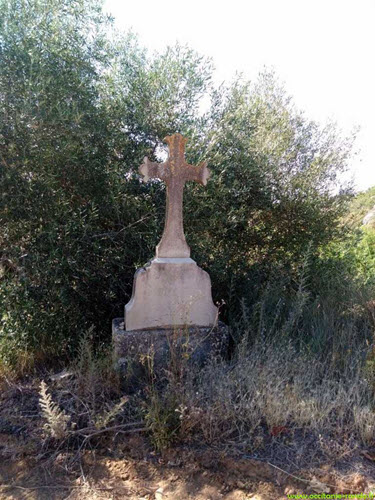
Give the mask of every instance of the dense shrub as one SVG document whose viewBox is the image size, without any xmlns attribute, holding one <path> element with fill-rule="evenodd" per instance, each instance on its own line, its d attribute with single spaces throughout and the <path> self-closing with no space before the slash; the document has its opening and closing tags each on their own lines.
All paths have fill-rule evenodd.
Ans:
<svg viewBox="0 0 375 500">
<path fill-rule="evenodd" d="M 262 74 L 254 85 L 239 80 L 216 90 L 211 81 L 212 63 L 185 47 L 171 47 L 161 54 L 147 55 L 132 35 L 116 35 L 96 0 L 0 0 L 0 162 L 1 204 L 0 359 L 14 364 L 22 353 L 33 352 L 42 357 L 65 355 L 76 348 L 79 335 L 93 325 L 97 338 L 109 340 L 111 318 L 119 316 L 130 295 L 134 270 L 151 258 L 162 231 L 165 198 L 163 183 L 141 184 L 136 170 L 145 154 L 160 159 L 164 135 L 178 131 L 189 137 L 187 159 L 194 163 L 206 159 L 213 173 L 206 190 L 196 185 L 187 186 L 185 196 L 185 227 L 194 258 L 212 274 L 214 299 L 224 299 L 229 306 L 224 312 L 226 321 L 238 320 L 243 296 L 250 308 L 258 303 L 272 271 L 289 277 L 283 291 L 294 290 L 295 276 L 308 251 L 316 259 L 321 247 L 344 232 L 338 221 L 345 212 L 350 189 L 339 185 L 339 174 L 345 170 L 350 154 L 352 138 L 340 139 L 333 124 L 323 128 L 303 117 L 271 73 Z M 211 103 L 205 113 L 198 112 L 203 97 Z M 312 280 L 309 285 L 316 297 L 318 292 Z M 367 252 L 358 245 L 358 252 Z"/>
</svg>

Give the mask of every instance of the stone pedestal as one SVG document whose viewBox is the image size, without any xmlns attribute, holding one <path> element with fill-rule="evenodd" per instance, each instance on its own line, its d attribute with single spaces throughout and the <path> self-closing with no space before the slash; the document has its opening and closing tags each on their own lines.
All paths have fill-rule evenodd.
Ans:
<svg viewBox="0 0 375 500">
<path fill-rule="evenodd" d="M 225 353 L 228 342 L 228 328 L 223 324 L 218 322 L 218 310 L 212 300 L 210 275 L 197 266 L 196 262 L 190 258 L 190 249 L 186 241 L 183 228 L 183 193 L 185 182 L 192 181 L 205 185 L 210 175 L 205 161 L 196 166 L 190 165 L 185 161 L 185 147 L 187 140 L 180 133 L 164 138 L 169 147 L 169 158 L 163 163 L 152 162 L 146 156 L 139 170 L 146 183 L 149 179 L 159 179 L 166 183 L 167 197 L 165 225 L 162 237 L 156 249 L 156 257 L 136 272 L 133 284 L 133 291 L 131 299 L 125 307 L 125 319 L 114 319 L 113 324 L 113 340 L 119 365 L 135 361 L 139 365 L 142 358 L 152 359 L 153 367 L 162 366 L 167 367 L 169 357 L 177 362 L 186 361 L 200 364 L 210 356 Z"/>
<path fill-rule="evenodd" d="M 125 330 L 129 331 L 153 329 L 171 329 L 187 325 L 194 325 L 198 327 L 211 327 L 217 324 L 218 311 L 212 300 L 210 275 L 197 266 L 195 261 L 189 258 L 156 258 L 135 273 L 133 287 L 133 293 L 130 301 L 125 307 Z"/>
<path fill-rule="evenodd" d="M 121 371 L 125 371 L 129 363 L 140 365 L 145 356 L 150 356 L 155 369 L 168 367 L 168 362 L 175 360 L 183 360 L 189 364 L 202 366 L 210 357 L 227 356 L 229 336 L 228 327 L 220 321 L 215 327 L 198 327 L 194 326 L 170 329 L 158 329 L 129 331 L 125 330 L 124 318 L 117 318 L 112 321 L 112 337 L 117 364 Z"/>
</svg>

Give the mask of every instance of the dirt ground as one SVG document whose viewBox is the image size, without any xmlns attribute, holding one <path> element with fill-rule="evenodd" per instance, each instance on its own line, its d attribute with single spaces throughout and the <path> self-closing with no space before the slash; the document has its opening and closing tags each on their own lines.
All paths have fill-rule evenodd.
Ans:
<svg viewBox="0 0 375 500">
<path fill-rule="evenodd" d="M 43 438 L 43 426 L 38 405 L 38 393 L 33 386 L 24 385 L 9 388 L 0 394 L 0 499 L 23 499 L 62 500 L 95 499 L 216 500 L 271 500 L 286 499 L 288 494 L 342 493 L 347 494 L 375 492 L 375 451 L 369 449 L 352 451 L 346 456 L 342 454 L 338 460 L 317 460 L 310 464 L 297 465 L 293 459 L 293 453 L 275 453 L 280 447 L 288 448 L 288 443 L 275 441 L 273 453 L 245 453 L 239 446 L 229 444 L 220 447 L 191 445 L 177 446 L 160 454 L 153 452 L 146 434 L 114 435 L 79 452 L 76 446 L 59 448 L 59 442 L 47 441 Z"/>
<path fill-rule="evenodd" d="M 275 500 L 287 498 L 287 494 L 316 493 L 361 493 L 375 491 L 375 471 L 349 472 L 344 474 L 331 465 L 322 466 L 318 469 L 309 469 L 296 472 L 291 476 L 287 473 L 259 460 L 249 459 L 232 459 L 210 449 L 200 454 L 193 450 L 189 451 L 174 449 L 172 455 L 181 457 L 176 461 L 165 458 L 152 457 L 140 459 L 132 458 L 115 458 L 86 452 L 78 463 L 67 465 L 66 456 L 58 456 L 53 465 L 48 460 L 43 461 L 34 456 L 22 459 L 3 461 L 0 467 L 0 499 L 72 499 L 119 499 L 125 498 L 131 500 L 151 499 L 240 500 Z M 133 437 L 130 445 L 142 447 L 138 438 Z"/>
</svg>

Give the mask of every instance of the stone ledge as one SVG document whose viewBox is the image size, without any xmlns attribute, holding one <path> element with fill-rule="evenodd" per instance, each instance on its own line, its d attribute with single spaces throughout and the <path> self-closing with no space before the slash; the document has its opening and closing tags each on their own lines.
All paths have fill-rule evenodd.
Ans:
<svg viewBox="0 0 375 500">
<path fill-rule="evenodd" d="M 127 358 L 137 362 L 143 356 L 152 354 L 155 368 L 165 366 L 170 358 L 176 356 L 183 357 L 193 364 L 202 365 L 211 357 L 220 356 L 226 356 L 228 350 L 229 334 L 228 326 L 221 322 L 215 327 L 180 327 L 165 329 L 154 329 L 125 331 L 124 318 L 115 318 L 112 323 L 112 335 L 115 355 L 119 367 L 127 363 Z"/>
</svg>

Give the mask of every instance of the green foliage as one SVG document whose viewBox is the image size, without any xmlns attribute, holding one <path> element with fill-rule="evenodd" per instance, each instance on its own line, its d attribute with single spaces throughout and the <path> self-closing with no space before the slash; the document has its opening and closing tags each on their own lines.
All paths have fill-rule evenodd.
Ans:
<svg viewBox="0 0 375 500">
<path fill-rule="evenodd" d="M 363 227 L 362 232 L 362 236 L 357 247 L 355 250 L 355 255 L 357 262 L 358 272 L 363 278 L 365 282 L 370 282 L 375 283 L 375 230 L 372 228 Z"/>
<path fill-rule="evenodd" d="M 172 110 L 171 121 L 163 126 L 177 127 L 174 116 L 191 116 L 199 86 L 205 86 L 205 77 L 195 70 L 202 60 L 190 51 L 181 48 L 171 49 L 151 62 L 147 61 L 131 34 L 112 45 L 105 35 L 110 28 L 109 21 L 101 13 L 99 5 L 94 2 L 66 0 L 63 4 L 34 0 L 30 11 L 28 2 L 19 1 L 2 2 L 0 81 L 1 109 L 1 220 L 2 276 L 0 292 L 1 302 L 1 350 L 5 358 L 14 363 L 20 349 L 36 349 L 47 356 L 68 353 L 76 344 L 80 334 L 91 325 L 109 332 L 111 316 L 121 314 L 121 306 L 128 299 L 135 265 L 143 263 L 150 257 L 158 232 L 156 215 L 163 205 L 162 195 L 156 187 L 144 188 L 132 174 L 150 146 L 155 147 L 155 137 L 169 109 L 170 99 L 163 103 L 158 94 L 167 79 L 157 69 L 161 67 L 175 68 L 176 78 L 167 85 L 165 93 L 175 99 L 179 114 Z M 149 113 L 160 121 L 153 124 L 148 123 Z"/>
<path fill-rule="evenodd" d="M 185 195 L 185 228 L 195 259 L 211 273 L 215 299 L 225 299 L 234 318 L 239 310 L 240 299 L 244 296 L 249 304 L 256 304 L 272 269 L 285 274 L 294 282 L 307 249 L 316 257 L 321 247 L 341 233 L 340 219 L 345 212 L 351 189 L 338 186 L 338 175 L 347 167 L 352 139 L 341 139 L 333 125 L 321 128 L 298 112 L 272 73 L 264 73 L 254 85 L 239 80 L 215 90 L 211 82 L 212 63 L 189 49 L 177 45 L 160 54 L 148 55 L 132 34 L 117 35 L 96 0 L 0 0 L 0 179 L 1 265 L 0 288 L 0 359 L 14 365 L 20 352 L 37 352 L 40 358 L 62 357 L 77 349 L 79 337 L 92 326 L 96 339 L 109 340 L 111 318 L 122 315 L 123 306 L 130 297 L 134 270 L 151 258 L 162 231 L 166 190 L 161 182 L 142 184 L 136 171 L 145 154 L 158 159 L 163 151 L 163 136 L 178 131 L 189 137 L 187 159 L 192 162 L 207 160 L 213 175 L 206 189 L 188 184 Z M 359 260 L 372 250 L 358 245 Z M 206 113 L 200 113 L 202 99 L 210 103 Z"/>
<path fill-rule="evenodd" d="M 193 249 L 200 249 L 199 261 L 207 262 L 210 272 L 227 293 L 229 281 L 234 280 L 243 297 L 252 291 L 243 289 L 245 280 L 254 290 L 254 280 L 268 275 L 269 269 L 276 265 L 289 266 L 289 271 L 296 269 L 308 247 L 315 249 L 329 241 L 341 232 L 338 221 L 345 211 L 351 190 L 343 187 L 335 194 L 333 188 L 339 186 L 338 175 L 345 169 L 350 153 L 352 138 L 339 139 L 333 123 L 322 129 L 299 113 L 272 74 L 263 74 L 255 84 L 236 82 L 229 88 L 216 91 L 211 109 L 204 118 L 200 149 L 205 153 L 194 160 L 207 159 L 214 176 L 205 191 L 201 192 L 194 186 L 190 186 L 195 199 L 188 198 L 186 211 L 188 218 L 187 228 Z M 197 208 L 192 208 L 194 203 L 200 204 Z M 207 229 L 207 217 L 210 221 Z"/>
<path fill-rule="evenodd" d="M 331 360 L 336 369 L 341 369 L 340 364 L 350 362 L 350 352 L 363 352 L 372 344 L 375 327 L 375 320 L 373 299 L 374 295 L 374 283 L 360 275 L 355 275 L 355 260 L 340 257 L 328 252 L 319 256 L 307 254 L 302 265 L 292 274 L 281 268 L 273 270 L 268 279 L 260 288 L 258 299 L 251 304 L 243 300 L 241 313 L 234 324 L 234 332 L 243 352 L 250 345 L 256 344 L 265 345 L 271 343 L 275 340 L 286 345 L 290 343 L 299 351 L 311 355 L 317 355 Z"/>
<path fill-rule="evenodd" d="M 318 276 L 326 280 L 329 274 L 331 282 L 338 274 L 341 283 L 344 275 L 347 282 L 346 289 L 350 290 L 349 282 L 358 287 L 370 287 L 375 285 L 375 230 L 370 227 L 363 226 L 359 229 L 350 233 L 342 240 L 334 241 L 322 248 L 320 255 L 319 268 Z"/>
<path fill-rule="evenodd" d="M 345 223 L 352 228 L 357 228 L 361 226 L 363 220 L 366 215 L 375 205 L 375 185 L 365 191 L 358 194 L 351 202 L 349 207 L 349 211 L 345 218 Z"/>
<path fill-rule="evenodd" d="M 160 389 L 157 391 L 151 388 L 149 396 L 145 403 L 145 420 L 147 428 L 150 433 L 152 442 L 157 450 L 161 451 L 171 445 L 176 438 L 180 427 L 180 423 L 179 416 L 177 412 L 178 398 L 173 390 L 166 391 L 165 393 L 159 394 Z"/>
</svg>

